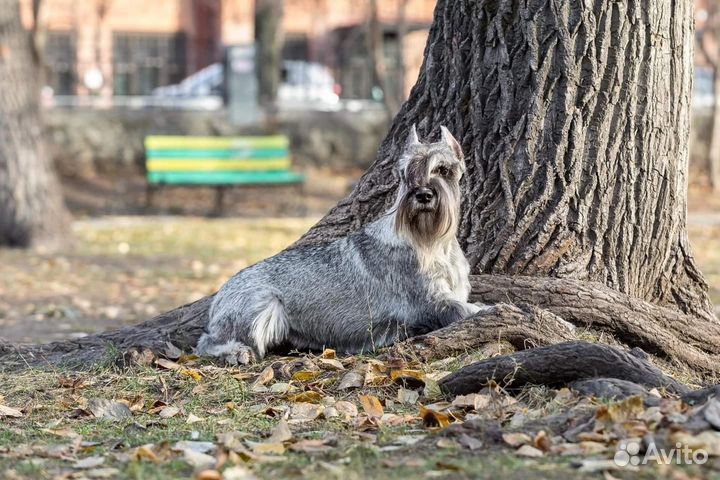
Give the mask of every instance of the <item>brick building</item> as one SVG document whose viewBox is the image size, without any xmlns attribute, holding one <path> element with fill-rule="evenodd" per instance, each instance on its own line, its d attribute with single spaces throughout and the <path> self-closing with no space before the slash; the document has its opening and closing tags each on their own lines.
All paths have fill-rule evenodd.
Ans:
<svg viewBox="0 0 720 480">
<path fill-rule="evenodd" d="M 48 31 L 46 46 L 47 81 L 56 95 L 148 95 L 156 87 L 174 83 L 221 58 L 224 46 L 253 42 L 254 0 L 45 0 L 41 19 Z M 284 58 L 322 63 L 332 68 L 346 96 L 362 97 L 369 91 L 365 40 L 368 5 L 366 0 L 285 0 L 284 28 L 286 37 Z M 405 40 L 406 89 L 414 83 L 422 58 L 422 53 L 436 0 L 403 0 L 407 2 L 405 21 L 408 33 Z M 383 27 L 389 70 L 397 56 L 397 35 L 400 0 L 383 0 L 379 6 L 379 16 Z M 31 0 L 21 0 L 26 27 L 32 26 Z M 92 92 L 88 87 L 90 75 L 99 78 L 101 73 L 102 85 Z"/>
</svg>

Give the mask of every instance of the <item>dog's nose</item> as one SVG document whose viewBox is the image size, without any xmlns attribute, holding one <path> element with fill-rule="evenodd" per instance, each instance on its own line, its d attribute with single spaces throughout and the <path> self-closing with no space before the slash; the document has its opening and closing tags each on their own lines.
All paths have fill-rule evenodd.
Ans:
<svg viewBox="0 0 720 480">
<path fill-rule="evenodd" d="M 425 187 L 422 187 L 417 189 L 415 193 L 415 197 L 418 202 L 422 204 L 426 204 L 431 202 L 434 196 L 434 192 L 429 188 Z"/>
</svg>

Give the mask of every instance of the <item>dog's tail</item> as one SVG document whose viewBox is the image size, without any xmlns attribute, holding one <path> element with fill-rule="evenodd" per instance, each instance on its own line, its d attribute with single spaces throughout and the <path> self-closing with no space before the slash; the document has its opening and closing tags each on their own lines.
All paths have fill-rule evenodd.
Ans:
<svg viewBox="0 0 720 480">
<path fill-rule="evenodd" d="M 277 296 L 271 295 L 260 308 L 252 323 L 252 335 L 258 355 L 262 358 L 271 347 L 281 344 L 286 340 L 289 333 L 289 325 L 287 315 L 284 306 Z"/>
</svg>

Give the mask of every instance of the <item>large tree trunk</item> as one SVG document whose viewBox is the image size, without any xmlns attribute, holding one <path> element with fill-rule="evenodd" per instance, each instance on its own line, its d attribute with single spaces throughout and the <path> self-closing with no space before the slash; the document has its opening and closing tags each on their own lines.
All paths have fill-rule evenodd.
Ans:
<svg viewBox="0 0 720 480">
<path fill-rule="evenodd" d="M 0 170 L 0 245 L 24 247 L 39 244 L 54 243 L 62 235 L 67 218 L 59 185 L 51 166 L 51 161 L 45 150 L 39 104 L 40 82 L 39 56 L 34 52 L 31 36 L 23 27 L 20 20 L 19 2 L 15 0 L 0 0 Z"/>
<path fill-rule="evenodd" d="M 300 243 L 322 241 L 340 237 L 381 214 L 391 202 L 397 182 L 393 169 L 409 127 L 415 122 L 423 138 L 438 138 L 440 125 L 445 125 L 461 140 L 468 164 L 460 239 L 475 273 L 564 277 L 601 282 L 623 293 L 708 319 L 713 316 L 706 285 L 691 256 L 686 233 L 687 162 L 692 71 L 692 3 L 666 0 L 617 2 L 455 1 L 440 0 L 420 76 L 408 102 L 398 114 L 372 168 L 366 173 L 351 196 L 339 203 Z"/>
<path fill-rule="evenodd" d="M 416 124 L 424 139 L 438 138 L 440 125 L 445 125 L 460 139 L 466 155 L 465 197 L 459 238 L 472 266 L 473 299 L 492 304 L 512 303 L 523 309 L 499 305 L 467 322 L 430 336 L 434 351 L 447 353 L 460 343 L 464 348 L 503 338 L 516 346 L 549 344 L 578 338 L 566 322 L 598 332 L 618 346 L 640 347 L 678 367 L 716 375 L 720 367 L 720 323 L 714 315 L 704 280 L 693 260 L 686 235 L 686 193 L 693 35 L 691 2 L 631 0 L 620 2 L 439 0 L 419 80 L 393 124 L 374 164 L 351 193 L 294 246 L 337 239 L 379 216 L 391 203 L 397 186 L 394 167 L 410 126 Z M 206 319 L 206 301 L 189 309 L 171 312 L 154 321 L 164 328 L 146 324 L 115 335 L 122 347 L 139 344 L 157 350 L 166 339 L 189 349 Z M 80 355 L 92 340 L 26 350 L 29 354 L 66 358 Z M 526 325 L 539 326 L 533 335 Z"/>
</svg>

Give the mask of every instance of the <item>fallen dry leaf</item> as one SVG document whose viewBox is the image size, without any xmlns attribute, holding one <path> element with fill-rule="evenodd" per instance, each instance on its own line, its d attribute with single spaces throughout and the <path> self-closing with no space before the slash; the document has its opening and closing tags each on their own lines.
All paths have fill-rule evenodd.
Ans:
<svg viewBox="0 0 720 480">
<path fill-rule="evenodd" d="M 256 480 L 256 478 L 251 471 L 244 467 L 240 466 L 235 466 L 227 468 L 223 471 L 222 478 L 224 480 Z"/>
<path fill-rule="evenodd" d="M 412 405 L 416 403 L 419 398 L 419 394 L 417 391 L 404 388 L 398 388 L 397 399 L 399 403 L 407 405 Z"/>
<path fill-rule="evenodd" d="M 237 466 L 226 468 L 223 472 L 223 480 L 256 480 L 257 477 L 249 470 L 247 468 L 236 465 Z"/>
<path fill-rule="evenodd" d="M 179 375 L 186 376 L 192 378 L 196 381 L 198 382 L 202 379 L 203 375 L 202 374 L 199 370 L 190 368 L 182 368 L 178 370 Z"/>
<path fill-rule="evenodd" d="M 436 446 L 439 448 L 448 449 L 452 448 L 456 448 L 460 445 L 454 440 L 449 438 L 443 437 L 436 442 Z"/>
<path fill-rule="evenodd" d="M 462 434 L 458 439 L 458 443 L 472 451 L 478 450 L 483 447 L 483 442 L 480 440 L 470 436 L 466 434 Z"/>
<path fill-rule="evenodd" d="M 92 457 L 87 457 L 83 459 L 79 460 L 73 464 L 73 468 L 78 469 L 89 469 L 96 468 L 100 466 L 105 462 L 105 458 L 101 456 L 90 456 Z"/>
<path fill-rule="evenodd" d="M 133 416 L 132 412 L 126 404 L 119 402 L 102 399 L 91 399 L 88 404 L 88 409 L 95 418 L 104 419 L 114 421 L 119 421 Z"/>
<path fill-rule="evenodd" d="M 248 441 L 247 443 L 252 449 L 255 454 L 262 455 L 280 455 L 284 454 L 286 450 L 283 442 L 278 442 L 273 443 L 263 442 L 252 442 Z"/>
<path fill-rule="evenodd" d="M 314 420 L 322 414 L 324 406 L 310 403 L 299 402 L 292 405 L 290 415 L 289 423 L 300 423 Z"/>
<path fill-rule="evenodd" d="M 270 386 L 269 391 L 270 393 L 281 394 L 285 394 L 298 389 L 289 383 L 283 382 L 277 382 Z"/>
<path fill-rule="evenodd" d="M 376 363 L 370 363 L 364 377 L 364 386 L 369 387 L 377 387 L 389 385 L 392 381 L 390 377 L 387 373 L 387 368 L 385 365 Z"/>
<path fill-rule="evenodd" d="M 210 453 L 215 452 L 216 448 L 215 444 L 211 442 L 201 441 L 184 441 L 179 441 L 174 444 L 171 449 L 175 451 L 179 451 L 182 452 L 186 450 L 192 450 L 201 453 Z"/>
<path fill-rule="evenodd" d="M 314 370 L 301 370 L 296 372 L 292 375 L 292 379 L 296 381 L 303 382 L 308 382 L 318 377 L 322 372 Z"/>
<path fill-rule="evenodd" d="M 671 435 L 671 439 L 673 443 L 679 443 L 688 448 L 694 451 L 701 450 L 705 450 L 709 456 L 720 456 L 720 432 L 710 431 L 708 430 L 695 435 L 688 433 L 679 431 Z"/>
<path fill-rule="evenodd" d="M 177 415 L 180 411 L 181 410 L 177 407 L 173 406 L 166 406 L 160 410 L 159 415 L 162 418 L 171 418 Z"/>
<path fill-rule="evenodd" d="M 180 364 L 168 359 L 164 358 L 159 358 L 155 360 L 155 364 L 165 369 L 170 370 L 179 370 L 183 368 Z"/>
<path fill-rule="evenodd" d="M 186 421 L 187 424 L 191 424 L 204 421 L 203 420 L 203 419 L 193 414 L 189 414 Z"/>
<path fill-rule="evenodd" d="M 108 467 L 102 468 L 95 468 L 87 470 L 85 473 L 88 478 L 98 479 L 102 479 L 106 478 L 111 479 L 118 478 L 120 474 L 120 470 L 116 468 Z"/>
<path fill-rule="evenodd" d="M 524 433 L 505 433 L 501 436 L 505 442 L 512 447 L 518 447 L 521 445 L 528 444 L 532 443 L 532 438 L 528 435 Z"/>
<path fill-rule="evenodd" d="M 326 349 L 321 353 L 321 358 L 326 359 L 335 359 L 336 357 L 336 351 L 333 349 Z"/>
<path fill-rule="evenodd" d="M 210 455 L 203 453 L 201 453 L 191 449 L 187 449 L 182 451 L 183 455 L 183 460 L 197 470 L 202 470 L 211 469 L 215 466 L 217 462 L 216 458 Z"/>
<path fill-rule="evenodd" d="M 326 370 L 334 370 L 336 371 L 345 370 L 345 368 L 339 360 L 332 358 L 319 358 L 320 367 Z"/>
<path fill-rule="evenodd" d="M 183 354 L 183 353 L 178 347 L 167 340 L 165 348 L 163 353 L 165 357 L 175 360 L 179 359 Z"/>
<path fill-rule="evenodd" d="M 406 388 L 414 390 L 424 388 L 425 384 L 425 373 L 419 370 L 402 369 L 400 370 L 392 370 L 389 377 L 396 383 Z"/>
<path fill-rule="evenodd" d="M 287 423 L 283 418 L 278 423 L 273 429 L 270 436 L 265 443 L 280 443 L 284 442 L 289 441 L 294 437 Z"/>
<path fill-rule="evenodd" d="M 419 413 L 425 427 L 430 428 L 445 428 L 455 420 L 448 414 L 431 409 L 421 405 Z"/>
<path fill-rule="evenodd" d="M 330 445 L 329 445 L 327 440 L 309 439 L 301 440 L 295 443 L 290 446 L 290 450 L 298 452 L 311 453 L 325 452 L 334 448 Z"/>
<path fill-rule="evenodd" d="M 323 395 L 318 392 L 314 391 L 305 391 L 299 393 L 288 396 L 288 400 L 292 402 L 320 403 L 323 399 Z"/>
<path fill-rule="evenodd" d="M 515 455 L 532 458 L 537 458 L 544 456 L 544 452 L 530 445 L 523 445 L 515 451 Z"/>
<path fill-rule="evenodd" d="M 443 394 L 441 390 L 437 381 L 431 378 L 427 377 L 425 379 L 425 386 L 423 390 L 423 396 L 430 400 L 441 398 Z"/>
<path fill-rule="evenodd" d="M 350 389 L 359 388 L 363 386 L 365 381 L 365 375 L 360 371 L 356 370 L 352 370 L 345 374 L 339 384 L 337 388 L 340 390 L 345 390 Z"/>
<path fill-rule="evenodd" d="M 632 471 L 635 472 L 639 470 L 637 467 L 631 465 L 619 466 L 614 460 L 604 459 L 582 459 L 579 465 L 578 472 L 588 473 L 605 472 L 612 470 Z"/>
<path fill-rule="evenodd" d="M 373 417 L 380 418 L 384 413 L 384 409 L 378 398 L 374 396 L 370 395 L 360 395 L 359 398 L 364 411 L 369 417 Z"/>
<path fill-rule="evenodd" d="M 154 463 L 160 463 L 160 460 L 153 450 L 152 445 L 148 444 L 136 448 L 132 454 L 132 458 L 139 461 L 145 460 L 150 461 Z"/>
<path fill-rule="evenodd" d="M 222 480 L 223 477 L 221 475 L 217 470 L 213 470 L 207 469 L 209 470 L 203 470 L 199 472 L 199 473 L 195 475 L 195 480 Z"/>
<path fill-rule="evenodd" d="M 21 411 L 14 408 L 3 405 L 0 404 L 0 417 L 8 417 L 19 418 L 23 416 L 23 415 Z"/>
<path fill-rule="evenodd" d="M 544 452 L 549 452 L 552 446 L 552 442 L 550 438 L 543 429 L 538 432 L 533 440 L 533 446 Z"/>
<path fill-rule="evenodd" d="M 253 387 L 258 386 L 264 386 L 274 379 L 274 371 L 272 366 L 268 366 L 261 372 L 253 384 Z"/>
<path fill-rule="evenodd" d="M 343 416 L 345 420 L 349 420 L 358 416 L 358 409 L 356 405 L 350 402 L 341 400 L 336 402 L 334 406 L 338 413 Z"/>
<path fill-rule="evenodd" d="M 492 396 L 473 393 L 474 394 L 462 395 L 457 396 L 450 404 L 456 407 L 465 409 L 480 410 L 489 406 L 492 400 Z"/>
</svg>

